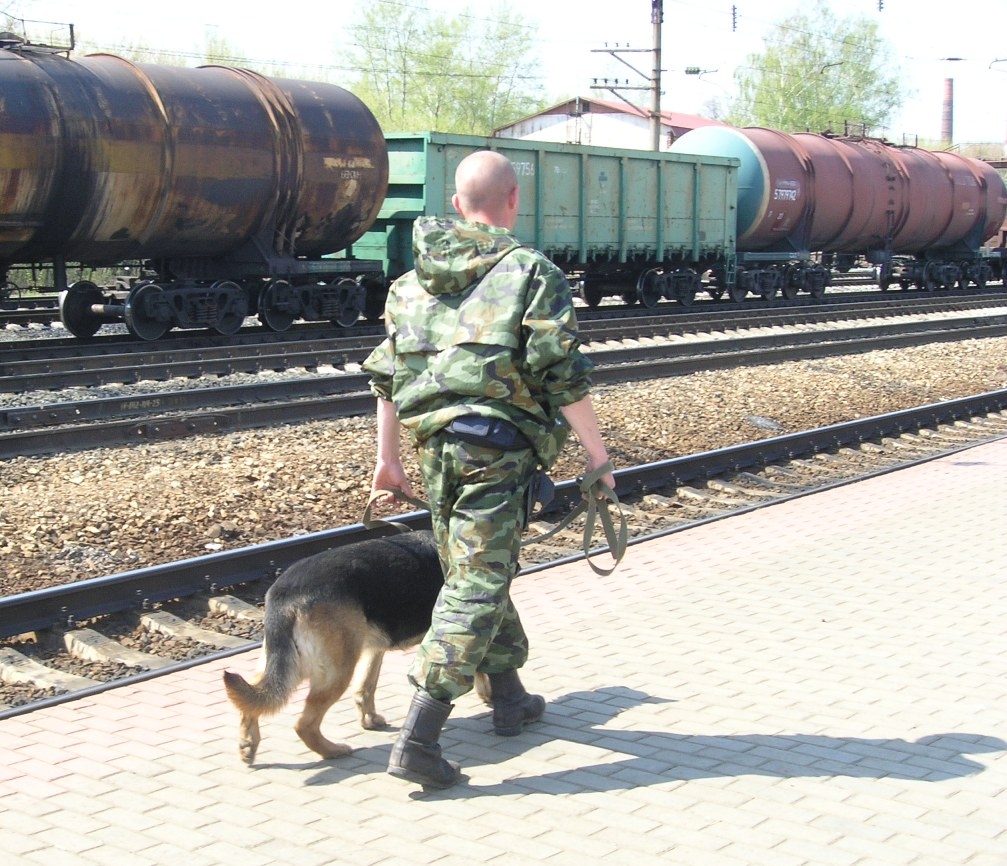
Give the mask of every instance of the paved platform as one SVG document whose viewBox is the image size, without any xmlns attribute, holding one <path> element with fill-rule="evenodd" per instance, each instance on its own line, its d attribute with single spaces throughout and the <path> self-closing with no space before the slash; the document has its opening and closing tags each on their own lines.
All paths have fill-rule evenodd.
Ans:
<svg viewBox="0 0 1007 866">
<path fill-rule="evenodd" d="M 329 714 L 326 732 L 357 747 L 348 758 L 325 762 L 308 753 L 291 729 L 304 692 L 279 716 L 266 720 L 256 768 L 245 767 L 237 756 L 237 717 L 220 687 L 221 670 L 254 671 L 256 652 L 0 722 L 0 855 L 4 863 L 235 866 L 341 864 L 614 863 L 707 865 L 1007 864 L 1007 439 L 944 459 L 727 519 L 633 547 L 615 575 L 599 579 L 582 562 L 520 577 L 514 591 L 534 648 L 523 679 L 549 699 L 546 718 L 515 739 L 493 737 L 486 711 L 473 694 L 460 700 L 441 741 L 448 755 L 461 761 L 469 781 L 448 791 L 426 793 L 383 772 L 396 731 L 362 732 L 345 698 Z M 377 698 L 394 729 L 408 706 L 407 654 L 389 654 Z"/>
</svg>

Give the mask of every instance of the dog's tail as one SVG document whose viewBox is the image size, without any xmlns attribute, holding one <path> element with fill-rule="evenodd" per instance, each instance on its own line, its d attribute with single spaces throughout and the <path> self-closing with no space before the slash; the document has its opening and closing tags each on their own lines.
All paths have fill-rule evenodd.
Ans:
<svg viewBox="0 0 1007 866">
<path fill-rule="evenodd" d="M 254 716 L 270 715 L 280 711 L 286 704 L 301 680 L 299 654 L 294 637 L 294 617 L 270 616 L 267 609 L 264 633 L 265 668 L 251 683 L 235 672 L 225 671 L 223 677 L 225 690 L 229 698 L 242 714 Z"/>
</svg>

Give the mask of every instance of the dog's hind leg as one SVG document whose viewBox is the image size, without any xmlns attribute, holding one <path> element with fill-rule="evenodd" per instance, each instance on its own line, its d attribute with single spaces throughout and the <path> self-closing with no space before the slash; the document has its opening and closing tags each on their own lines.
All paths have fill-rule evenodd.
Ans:
<svg viewBox="0 0 1007 866">
<path fill-rule="evenodd" d="M 303 713 L 295 724 L 295 731 L 308 748 L 327 759 L 345 756 L 352 752 L 352 747 L 344 743 L 336 743 L 329 740 L 321 733 L 320 724 L 326 712 L 344 691 L 346 682 L 334 693 L 328 691 L 321 695 L 315 692 L 308 693 Z"/>
<path fill-rule="evenodd" d="M 320 610 L 312 612 L 312 627 L 304 629 L 304 634 L 310 634 L 313 639 L 310 645 L 304 639 L 298 643 L 302 658 L 308 659 L 304 669 L 310 671 L 308 678 L 310 685 L 303 710 L 295 725 L 295 731 L 307 747 L 327 759 L 345 756 L 353 750 L 348 744 L 331 742 L 321 733 L 321 723 L 328 709 L 343 695 L 351 681 L 362 648 L 363 638 L 361 624 L 356 616 Z"/>
<path fill-rule="evenodd" d="M 387 725 L 386 719 L 375 710 L 375 694 L 385 650 L 381 648 L 368 647 L 363 650 L 354 678 L 354 699 L 361 726 L 365 729 L 371 730 L 384 729 Z"/>
<path fill-rule="evenodd" d="M 252 765 L 261 739 L 259 725 L 259 716 L 242 714 L 239 725 L 239 753 L 242 760 L 245 764 Z"/>
<path fill-rule="evenodd" d="M 264 676 L 264 672 L 261 670 L 247 683 L 240 675 L 226 671 L 223 676 L 228 695 L 238 708 L 240 713 L 238 748 L 240 757 L 245 764 L 252 765 L 254 761 L 261 739 L 259 721 L 262 711 L 249 697 L 254 695 Z"/>
</svg>

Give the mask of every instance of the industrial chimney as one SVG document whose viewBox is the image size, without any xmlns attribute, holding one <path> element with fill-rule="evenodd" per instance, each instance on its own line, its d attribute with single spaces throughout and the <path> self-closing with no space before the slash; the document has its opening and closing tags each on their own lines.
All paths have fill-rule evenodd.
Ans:
<svg viewBox="0 0 1007 866">
<path fill-rule="evenodd" d="M 953 78 L 945 78 L 944 94 L 941 129 L 941 141 L 949 146 L 953 140 L 953 110 L 954 106 L 953 87 Z"/>
</svg>

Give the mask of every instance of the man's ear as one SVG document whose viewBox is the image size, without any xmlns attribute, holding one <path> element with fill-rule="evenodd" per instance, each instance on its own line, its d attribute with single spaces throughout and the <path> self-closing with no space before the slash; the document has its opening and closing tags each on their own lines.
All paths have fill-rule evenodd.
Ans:
<svg viewBox="0 0 1007 866">
<path fill-rule="evenodd" d="M 457 193 L 453 194 L 451 199 L 452 205 L 458 214 L 464 218 L 464 214 L 460 205 L 460 199 Z"/>
</svg>

